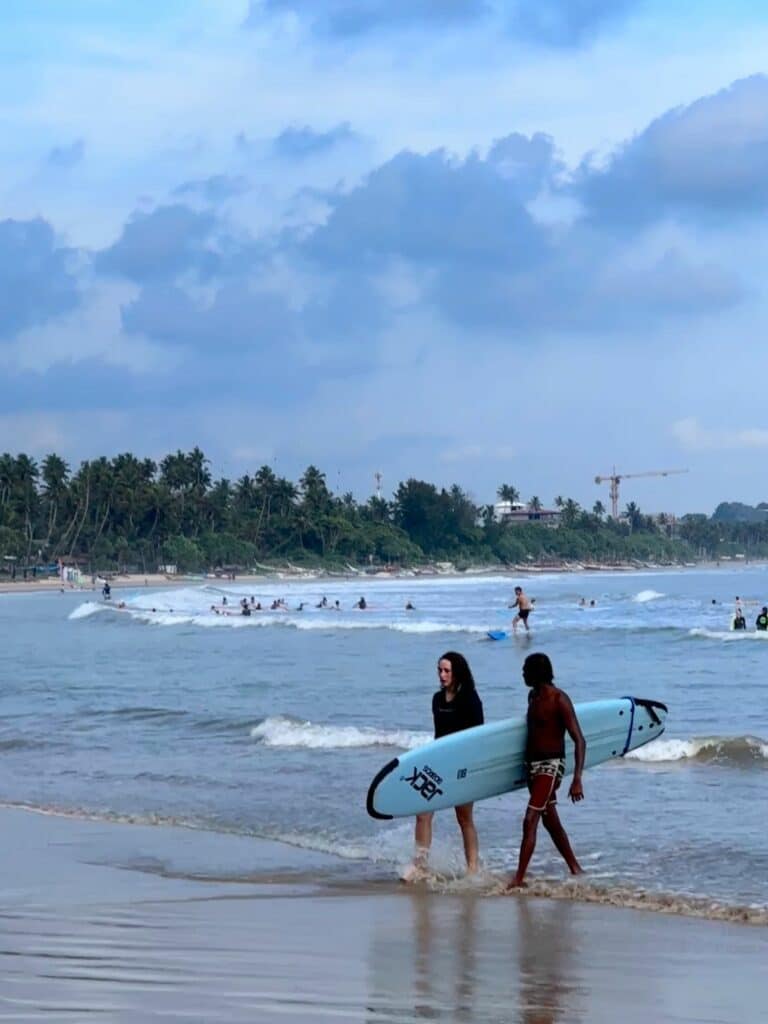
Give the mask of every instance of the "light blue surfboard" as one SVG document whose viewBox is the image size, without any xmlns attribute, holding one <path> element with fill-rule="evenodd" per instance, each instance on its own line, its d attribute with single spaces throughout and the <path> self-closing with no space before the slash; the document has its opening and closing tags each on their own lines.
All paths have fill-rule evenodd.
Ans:
<svg viewBox="0 0 768 1024">
<path fill-rule="evenodd" d="M 459 732 L 431 742 L 390 761 L 373 779 L 367 794 L 367 811 L 373 818 L 386 819 L 442 809 L 487 798 L 526 786 L 525 751 L 527 727 L 525 718 L 511 718 Z M 585 767 L 591 767 L 644 745 L 664 733 L 667 705 L 642 698 L 624 697 L 575 704 L 575 709 L 587 746 Z M 573 771 L 573 744 L 566 736 L 566 773 Z"/>
<path fill-rule="evenodd" d="M 506 631 L 500 630 L 489 630 L 487 633 L 487 637 L 492 640 L 496 641 L 500 641 L 506 639 L 509 635 Z"/>
</svg>

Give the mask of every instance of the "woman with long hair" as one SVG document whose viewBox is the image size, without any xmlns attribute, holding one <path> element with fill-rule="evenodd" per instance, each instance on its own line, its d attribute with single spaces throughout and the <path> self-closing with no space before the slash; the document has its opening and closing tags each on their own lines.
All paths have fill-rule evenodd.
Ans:
<svg viewBox="0 0 768 1024">
<path fill-rule="evenodd" d="M 484 724 L 483 708 L 469 664 L 462 654 L 450 651 L 442 655 L 436 664 L 440 687 L 431 700 L 435 739 Z M 412 881 L 424 868 L 428 858 L 432 837 L 433 812 L 424 812 L 416 816 L 415 831 L 415 857 L 413 863 L 402 876 L 404 881 Z M 478 871 L 479 846 L 477 834 L 473 819 L 473 803 L 468 803 L 454 807 L 455 815 L 462 835 L 468 875 Z"/>
</svg>

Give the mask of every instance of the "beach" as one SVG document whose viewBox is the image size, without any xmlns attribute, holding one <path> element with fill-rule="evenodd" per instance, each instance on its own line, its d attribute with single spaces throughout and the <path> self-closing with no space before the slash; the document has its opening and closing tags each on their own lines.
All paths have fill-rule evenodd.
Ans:
<svg viewBox="0 0 768 1024">
<path fill-rule="evenodd" d="M 0 811 L 3 838 L 0 860 L 3 927 L 0 1021 L 94 1021 L 371 1022 L 464 1021 L 476 1024 L 560 1024 L 661 1021 L 737 1024 L 762 1019 L 767 996 L 768 933 L 765 929 L 522 896 L 508 897 L 411 889 L 390 879 L 362 883 L 339 872 L 319 885 L 315 880 L 325 856 L 266 842 L 184 829 L 91 821 L 6 808 Z"/>
<path fill-rule="evenodd" d="M 0 1021 L 467 1021 L 491 1024 L 586 1024 L 596 1021 L 729 1022 L 760 1020 L 767 998 L 768 878 L 764 817 L 768 789 L 768 746 L 764 722 L 765 634 L 730 632 L 731 592 L 752 603 L 768 593 L 768 571 L 754 566 L 729 572 L 727 568 L 541 575 L 525 587 L 537 600 L 530 635 L 489 642 L 488 626 L 509 621 L 509 576 L 361 579 L 166 580 L 162 589 L 132 577 L 117 603 L 87 591 L 5 593 L 0 601 L 0 637 L 5 657 L 0 703 L 0 905 L 3 915 Z M 489 722 L 524 712 L 521 662 L 531 650 L 545 649 L 575 703 L 628 693 L 664 701 L 670 710 L 664 737 L 585 773 L 585 800 L 574 807 L 562 798 L 561 815 L 587 875 L 572 882 L 547 837 L 540 837 L 524 894 L 501 893 L 517 859 L 524 791 L 484 800 L 475 807 L 483 867 L 479 879 L 468 882 L 453 812 L 438 813 L 427 881 L 408 887 L 398 877 L 414 853 L 412 820 L 374 821 L 365 813 L 366 786 L 389 759 L 430 740 L 436 657 L 449 648 L 467 653 Z M 222 615 L 210 607 L 251 597 L 285 597 L 288 611 Z"/>
</svg>

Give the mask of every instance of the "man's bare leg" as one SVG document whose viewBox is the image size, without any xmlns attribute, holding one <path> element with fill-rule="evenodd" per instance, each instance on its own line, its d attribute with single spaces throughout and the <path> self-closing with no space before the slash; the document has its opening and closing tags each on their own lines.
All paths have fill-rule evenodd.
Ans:
<svg viewBox="0 0 768 1024">
<path fill-rule="evenodd" d="M 549 834 L 555 846 L 565 861 L 572 875 L 583 874 L 583 870 L 575 857 L 566 832 L 563 827 L 554 804 L 550 804 L 542 816 L 542 822 Z"/>
<path fill-rule="evenodd" d="M 524 886 L 525 875 L 536 845 L 537 830 L 541 812 L 529 806 L 526 811 L 523 823 L 523 837 L 520 848 L 517 872 L 510 880 L 507 886 L 507 890 Z"/>
<path fill-rule="evenodd" d="M 468 874 L 473 874 L 478 871 L 479 845 L 477 834 L 473 819 L 473 803 L 455 806 L 456 818 L 462 833 L 463 842 Z"/>
</svg>

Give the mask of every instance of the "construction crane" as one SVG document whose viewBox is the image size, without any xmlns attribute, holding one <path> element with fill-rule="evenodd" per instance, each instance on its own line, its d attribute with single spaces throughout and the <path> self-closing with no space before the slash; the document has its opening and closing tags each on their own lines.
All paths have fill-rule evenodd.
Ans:
<svg viewBox="0 0 768 1024">
<path fill-rule="evenodd" d="M 613 519 L 618 519 L 619 491 L 619 485 L 621 480 L 641 477 L 665 476 L 676 474 L 687 473 L 688 469 L 675 469 L 660 471 L 650 471 L 635 473 L 617 473 L 614 465 L 612 474 L 603 476 L 599 475 L 595 477 L 595 483 L 600 484 L 607 481 L 610 482 L 610 492 L 612 515 Z"/>
</svg>

